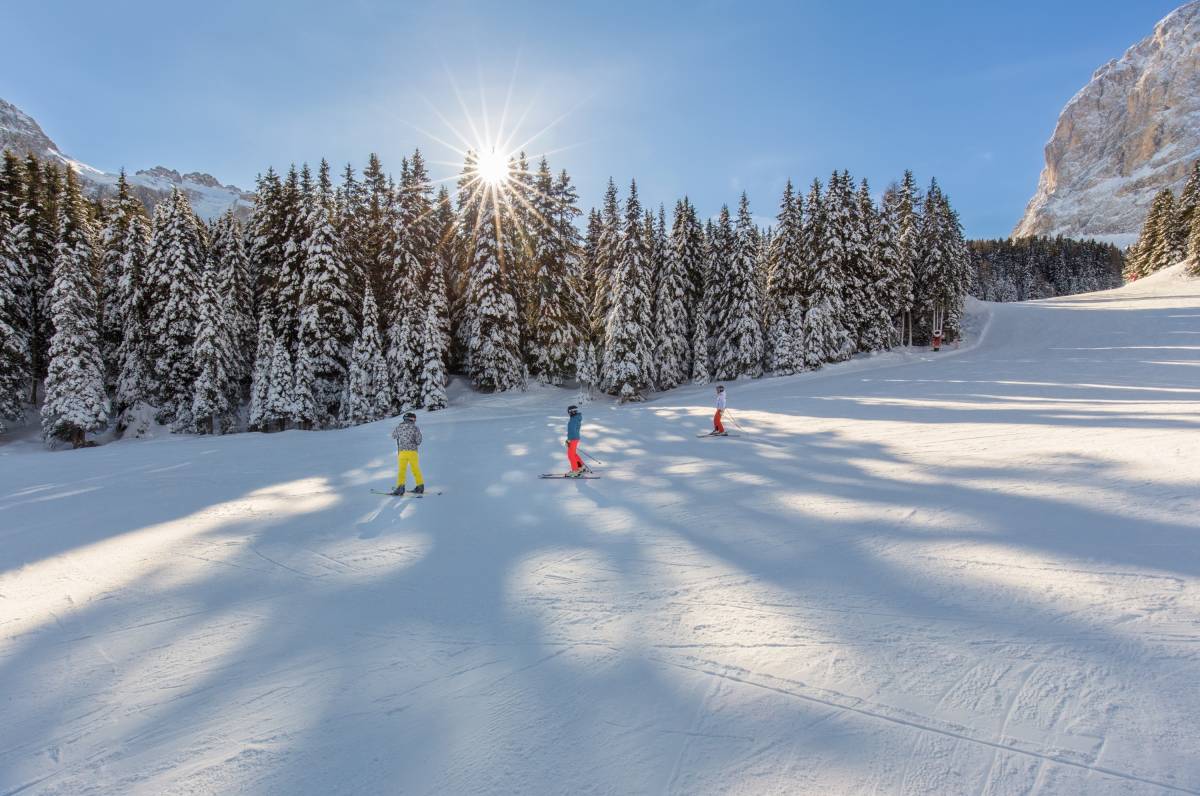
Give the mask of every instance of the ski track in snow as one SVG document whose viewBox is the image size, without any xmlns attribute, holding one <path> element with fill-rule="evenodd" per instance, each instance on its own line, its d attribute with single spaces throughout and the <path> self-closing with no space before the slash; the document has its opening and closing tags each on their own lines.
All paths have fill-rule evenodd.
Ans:
<svg viewBox="0 0 1200 796">
<path fill-rule="evenodd" d="M 957 349 L 872 356 L 814 374 L 731 384 L 730 404 L 741 438 L 697 441 L 710 420 L 711 388 L 684 387 L 637 406 L 585 405 L 584 449 L 605 462 L 601 481 L 539 480 L 537 474 L 562 470 L 566 390 L 461 397 L 454 409 L 423 415 L 422 469 L 445 498 L 401 501 L 369 494 L 395 478 L 388 421 L 343 431 L 128 441 L 75 452 L 46 453 L 33 440 L 0 442 L 0 794 L 405 793 L 1200 793 L 1200 487 L 1200 325 L 1200 283 L 1172 270 L 1117 291 L 1015 305 L 977 305 L 973 340 Z"/>
</svg>

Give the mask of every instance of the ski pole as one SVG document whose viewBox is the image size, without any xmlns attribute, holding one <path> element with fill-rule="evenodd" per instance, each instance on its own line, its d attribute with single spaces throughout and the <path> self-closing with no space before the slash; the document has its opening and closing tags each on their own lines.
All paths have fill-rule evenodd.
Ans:
<svg viewBox="0 0 1200 796">
<path fill-rule="evenodd" d="M 732 414 L 730 410 L 726 409 L 724 413 L 728 415 L 738 429 L 746 433 L 748 433 L 745 428 L 740 425 L 740 424 Z"/>
<path fill-rule="evenodd" d="M 589 454 L 585 451 L 577 451 L 579 452 L 596 463 L 604 466 L 604 462 Z"/>
</svg>

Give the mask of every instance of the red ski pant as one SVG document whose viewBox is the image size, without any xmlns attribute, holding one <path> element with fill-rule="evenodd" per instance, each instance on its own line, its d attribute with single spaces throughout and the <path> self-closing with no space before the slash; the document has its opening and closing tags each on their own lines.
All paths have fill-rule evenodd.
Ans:
<svg viewBox="0 0 1200 796">
<path fill-rule="evenodd" d="M 571 469 L 575 470 L 583 467 L 583 463 L 577 451 L 579 440 L 567 440 L 567 454 Z"/>
<path fill-rule="evenodd" d="M 722 410 L 718 409 L 715 413 L 713 419 L 714 430 L 722 434 L 725 430 L 722 423 Z"/>
</svg>

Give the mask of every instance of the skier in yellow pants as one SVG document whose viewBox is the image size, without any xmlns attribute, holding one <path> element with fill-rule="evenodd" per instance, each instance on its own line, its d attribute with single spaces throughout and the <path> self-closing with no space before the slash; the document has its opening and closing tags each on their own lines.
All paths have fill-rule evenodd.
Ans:
<svg viewBox="0 0 1200 796">
<path fill-rule="evenodd" d="M 401 497 L 405 492 L 405 486 L 407 478 L 407 470 L 411 468 L 415 483 L 413 494 L 424 494 L 423 477 L 419 466 L 418 449 L 422 441 L 422 434 L 416 423 L 416 415 L 412 411 L 404 413 L 402 421 L 393 431 L 391 436 L 397 441 L 398 461 L 397 485 L 391 494 Z"/>
</svg>

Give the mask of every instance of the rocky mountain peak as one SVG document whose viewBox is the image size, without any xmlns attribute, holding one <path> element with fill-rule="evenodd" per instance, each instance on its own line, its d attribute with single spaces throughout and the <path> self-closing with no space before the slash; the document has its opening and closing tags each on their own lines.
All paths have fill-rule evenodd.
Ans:
<svg viewBox="0 0 1200 796">
<path fill-rule="evenodd" d="M 31 117 L 12 104 L 0 98 L 0 150 L 10 149 L 22 156 L 31 153 L 39 157 L 44 157 L 51 153 L 59 154 L 58 147 L 44 132 L 38 123 Z"/>
<path fill-rule="evenodd" d="M 1051 235 L 1098 238 L 1121 244 L 1133 243 L 1155 193 L 1165 187 L 1180 188 L 1200 152 L 1200 0 L 1193 0 L 1159 21 L 1152 34 L 1133 46 L 1120 58 L 1099 67 L 1088 84 L 1066 104 L 1045 151 L 1046 162 L 1036 191 L 1014 232 L 1014 236 Z"/>
<path fill-rule="evenodd" d="M 134 193 L 149 209 L 170 194 L 171 188 L 179 188 L 187 195 L 197 213 L 207 219 L 212 219 L 231 209 L 240 216 L 247 216 L 255 196 L 232 185 L 223 185 L 212 175 L 200 172 L 181 173 L 174 169 L 159 165 L 149 169 L 140 170 L 128 178 Z M 57 161 L 74 169 L 87 193 L 96 197 L 111 195 L 115 189 L 117 175 L 100 170 L 66 156 L 46 134 L 33 118 L 11 103 L 0 98 L 0 150 L 10 149 L 23 156 L 28 152 L 43 160 Z"/>
</svg>

